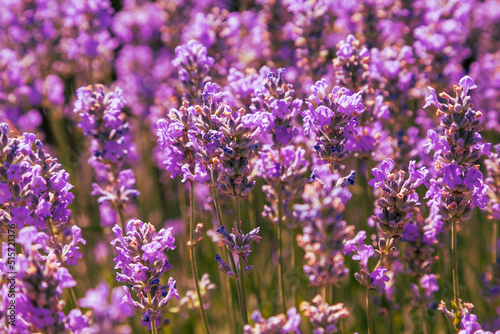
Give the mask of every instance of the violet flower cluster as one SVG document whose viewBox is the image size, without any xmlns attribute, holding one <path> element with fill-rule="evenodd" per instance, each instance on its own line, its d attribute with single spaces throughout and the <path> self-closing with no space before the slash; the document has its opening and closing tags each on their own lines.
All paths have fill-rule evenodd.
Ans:
<svg viewBox="0 0 500 334">
<path fill-rule="evenodd" d="M 342 163 L 349 155 L 348 143 L 354 139 L 357 132 L 357 116 L 361 114 L 364 110 L 363 104 L 359 93 L 351 93 L 345 88 L 336 86 L 332 89 L 331 93 L 327 93 L 328 84 L 325 78 L 311 87 L 312 92 L 308 99 L 307 105 L 308 109 L 303 112 L 304 118 L 304 131 L 306 135 L 313 134 L 316 140 L 314 148 L 320 159 L 332 165 L 335 163 Z"/>
<path fill-rule="evenodd" d="M 477 87 L 471 77 L 465 76 L 454 89 L 456 95 L 454 98 L 445 93 L 440 94 L 441 98 L 446 99 L 446 103 L 441 103 L 438 99 L 433 88 L 429 87 L 430 94 L 426 99 L 426 107 L 433 105 L 438 108 L 437 114 L 442 116 L 440 124 L 444 132 L 439 134 L 433 130 L 428 131 L 429 140 L 427 147 L 428 152 L 434 151 L 434 159 L 439 178 L 430 181 L 430 186 L 425 198 L 430 198 L 427 206 L 438 206 L 443 220 L 447 222 L 454 220 L 458 222 L 469 218 L 471 210 L 477 206 L 483 210 L 488 200 L 486 194 L 488 187 L 484 184 L 482 172 L 476 168 L 475 163 L 482 155 L 490 155 L 490 144 L 484 142 L 479 133 L 482 129 L 480 125 L 482 113 L 473 109 L 469 91 Z"/>
<path fill-rule="evenodd" d="M 113 228 L 113 232 L 116 238 L 110 243 L 119 252 L 114 260 L 116 269 L 120 270 L 117 274 L 117 281 L 125 283 L 129 286 L 123 288 L 126 293 L 122 300 L 142 313 L 142 324 L 151 328 L 153 320 L 157 329 L 169 324 L 169 319 L 163 319 L 162 311 L 173 297 L 180 300 L 176 287 L 176 282 L 171 276 L 166 284 L 161 284 L 161 280 L 167 270 L 172 268 L 164 252 L 166 250 L 172 250 L 176 248 L 172 234 L 172 228 L 162 229 L 157 232 L 152 224 L 143 222 L 139 220 L 131 219 L 126 223 L 125 232 L 117 224 Z M 130 290 L 136 294 L 137 300 L 133 299 Z"/>
<path fill-rule="evenodd" d="M 348 318 L 350 314 L 346 307 L 341 303 L 330 305 L 322 299 L 321 295 L 317 295 L 313 299 L 311 303 L 305 301 L 300 304 L 300 309 L 310 321 L 313 328 L 312 334 L 321 334 L 334 333 L 339 330 L 338 323 L 341 319 Z"/>
<path fill-rule="evenodd" d="M 0 276 L 2 312 L 2 329 L 7 332 L 6 324 L 12 329 L 22 331 L 55 333 L 68 330 L 78 333 L 88 322 L 88 318 L 75 309 L 66 315 L 62 312 L 65 302 L 62 298 L 64 289 L 75 287 L 76 283 L 66 266 L 77 265 L 82 256 L 79 244 L 87 243 L 81 236 L 81 229 L 77 226 L 70 226 L 69 221 L 71 212 L 67 207 L 75 197 L 69 191 L 73 186 L 68 182 L 69 174 L 63 170 L 57 160 L 44 151 L 42 143 L 32 133 L 26 133 L 20 137 L 10 135 L 7 123 L 1 123 L 0 132 L 1 192 L 2 200 L 0 206 L 2 228 L 9 241 L 2 244 L 3 257 L 0 261 Z M 22 254 L 17 254 L 16 242 L 22 246 Z M 11 305 L 15 305 L 13 315 L 7 308 Z M 75 321 L 82 325 L 76 327 L 72 325 Z"/>
<path fill-rule="evenodd" d="M 92 195 L 99 196 L 98 201 L 100 205 L 101 225 L 106 226 L 112 226 L 120 220 L 119 216 L 129 204 L 133 204 L 139 193 L 134 187 L 135 183 L 134 173 L 129 167 L 137 158 L 136 148 L 131 138 L 130 127 L 122 110 L 125 104 L 121 91 L 118 87 L 113 91 L 107 92 L 106 88 L 100 84 L 77 89 L 77 99 L 74 104 L 73 112 L 78 114 L 81 118 L 79 125 L 86 137 L 90 137 L 90 147 L 91 155 L 88 162 L 95 170 L 97 183 L 92 184 L 93 189 Z"/>
<path fill-rule="evenodd" d="M 243 330 L 245 334 L 275 334 L 294 333 L 299 334 L 301 333 L 299 327 L 301 322 L 301 318 L 295 307 L 288 308 L 287 315 L 279 314 L 265 319 L 259 310 L 256 310 L 252 313 L 251 318 L 255 323 L 253 327 L 250 325 L 245 325 Z"/>
<path fill-rule="evenodd" d="M 322 177 L 326 181 L 331 183 L 324 185 L 317 181 L 306 186 L 303 196 L 304 204 L 298 204 L 294 205 L 295 214 L 302 227 L 302 234 L 297 235 L 297 245 L 305 250 L 304 258 L 306 262 L 303 268 L 311 285 L 318 286 L 338 285 L 341 281 L 347 277 L 349 270 L 344 263 L 344 244 L 346 240 L 351 238 L 355 227 L 347 224 L 342 215 L 346 205 L 352 196 L 346 187 L 332 187 L 333 178 Z M 327 166 L 323 165 L 320 169 L 326 170 L 324 174 L 330 176 Z M 317 175 L 322 175 L 317 170 Z"/>
<path fill-rule="evenodd" d="M 271 134 L 271 139 L 274 147 L 283 147 L 291 143 L 299 133 L 299 129 L 294 122 L 301 110 L 303 101 L 299 99 L 294 99 L 294 92 L 293 85 L 287 84 L 284 80 L 284 75 L 285 69 L 279 68 L 277 77 L 273 72 L 268 73 L 261 89 L 256 89 L 254 93 L 256 97 L 252 99 L 252 106 L 251 108 L 254 113 L 263 112 L 262 127 L 264 137 Z"/>
<path fill-rule="evenodd" d="M 307 180 L 306 176 L 308 172 L 309 163 L 305 156 L 306 152 L 303 148 L 290 145 L 277 149 L 272 149 L 270 145 L 265 145 L 259 153 L 260 157 L 255 166 L 258 175 L 265 180 L 267 184 L 262 186 L 262 190 L 266 195 L 266 199 L 269 204 L 264 206 L 263 216 L 269 219 L 274 223 L 278 222 L 278 209 L 276 205 L 282 205 L 283 210 L 283 221 L 287 222 L 290 227 L 297 227 L 298 220 L 294 219 L 293 212 L 290 208 L 290 204 L 301 199 Z M 282 187 L 282 203 L 278 204 L 278 187 Z"/>
<path fill-rule="evenodd" d="M 69 175 L 55 159 L 44 151 L 43 144 L 31 133 L 26 133 L 22 136 L 16 136 L 9 133 L 9 126 L 5 123 L 0 123 L 0 160 L 1 164 L 0 171 L 0 202 L 1 208 L 0 215 L 1 229 L 7 231 L 7 225 L 20 229 L 26 226 L 34 226 L 38 229 L 50 235 L 51 228 L 61 231 L 69 229 L 68 225 L 71 213 L 67 206 L 72 203 L 74 196 L 70 191 L 73 186 L 68 182 Z"/>
<path fill-rule="evenodd" d="M 224 224 L 217 229 L 217 233 L 222 235 L 221 243 L 229 250 L 228 257 L 229 264 L 225 262 L 219 254 L 216 254 L 215 260 L 219 265 L 219 270 L 231 278 L 236 279 L 253 271 L 254 267 L 253 265 L 247 265 L 247 260 L 248 256 L 251 252 L 250 247 L 252 241 L 257 243 L 263 238 L 259 236 L 260 228 L 258 227 L 245 234 L 238 228 L 233 228 L 231 233 L 226 232 Z"/>
<path fill-rule="evenodd" d="M 110 291 L 109 285 L 105 282 L 100 282 L 95 289 L 88 289 L 84 297 L 78 300 L 79 307 L 90 309 L 93 314 L 89 322 L 89 327 L 85 329 L 85 334 L 97 334 L 101 333 L 120 334 L 131 334 L 132 330 L 130 326 L 124 323 L 127 318 L 134 315 L 134 310 L 132 306 L 127 303 L 121 303 L 126 294 L 122 287 L 115 287 Z"/>
</svg>

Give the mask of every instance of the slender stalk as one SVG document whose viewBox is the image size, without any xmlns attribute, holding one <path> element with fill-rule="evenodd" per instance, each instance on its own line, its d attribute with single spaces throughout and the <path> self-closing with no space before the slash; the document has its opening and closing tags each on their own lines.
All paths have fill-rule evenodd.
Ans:
<svg viewBox="0 0 500 334">
<path fill-rule="evenodd" d="M 425 313 L 426 313 L 426 310 L 421 307 L 419 307 L 420 314 L 422 319 L 422 327 L 424 334 L 428 334 L 427 327 L 427 321 Z"/>
<path fill-rule="evenodd" d="M 245 324 L 249 323 L 248 322 L 247 310 L 246 305 L 246 298 L 244 282 L 244 265 L 242 259 L 240 259 L 239 262 L 239 269 L 241 296 L 242 317 Z"/>
<path fill-rule="evenodd" d="M 283 188 L 281 180 L 278 185 L 278 200 L 277 204 L 278 210 L 278 224 L 277 228 L 278 236 L 278 254 L 279 258 L 278 269 L 278 279 L 279 283 L 280 297 L 282 308 L 283 314 L 286 314 L 286 306 L 284 286 L 283 277 L 283 253 L 282 238 L 283 204 L 283 199 L 282 188 Z"/>
<path fill-rule="evenodd" d="M 326 286 L 322 286 L 320 289 L 322 298 L 323 299 L 323 303 L 326 303 Z"/>
<path fill-rule="evenodd" d="M 292 305 L 295 306 L 296 300 L 296 290 L 297 286 L 296 282 L 297 276 L 296 278 L 297 271 L 295 267 L 296 257 L 296 246 L 295 241 L 296 239 L 297 229 L 295 228 L 291 230 L 292 241 L 291 239 L 291 265 L 294 281 L 293 279 L 292 290 Z"/>
<path fill-rule="evenodd" d="M 452 268 L 453 285 L 454 295 L 454 300 L 456 304 L 457 309 L 459 309 L 459 299 L 458 276 L 458 272 L 457 249 L 457 238 L 456 227 L 457 221 L 454 219 L 452 219 L 451 238 L 451 246 Z"/>
<path fill-rule="evenodd" d="M 154 311 L 153 314 L 150 320 L 151 320 L 151 328 L 152 334 L 157 334 L 156 322 L 155 320 Z M 149 306 L 152 306 L 152 301 L 151 292 L 150 294 L 149 292 L 148 297 Z"/>
<path fill-rule="evenodd" d="M 236 215 L 237 219 L 236 224 L 237 222 L 237 229 L 238 227 L 241 231 L 241 211 L 240 202 L 240 198 L 236 197 L 235 196 L 236 206 Z"/>
<path fill-rule="evenodd" d="M 190 243 L 189 247 L 191 267 L 196 289 L 201 314 L 205 331 L 208 334 L 210 333 L 208 322 L 203 305 L 202 299 L 199 286 L 197 265 L 195 255 L 195 248 L 193 242 L 194 242 L 193 238 L 194 228 L 194 186 L 192 181 L 190 181 L 190 228 L 189 233 Z"/>
<path fill-rule="evenodd" d="M 367 318 L 367 333 L 369 334 L 373 333 L 372 325 L 371 306 L 370 295 L 370 291 L 371 290 L 367 289 L 366 294 L 366 300 Z"/>
<path fill-rule="evenodd" d="M 233 294 L 231 288 L 229 277 L 225 276 L 224 284 L 225 288 L 228 293 L 227 305 L 231 311 L 231 315 L 229 315 L 230 322 L 235 334 L 238 332 L 237 324 L 235 323 L 234 319 L 236 319 L 236 315 L 235 310 L 233 306 Z M 219 202 L 218 194 L 216 188 L 213 186 L 212 190 L 215 209 L 218 217 L 219 226 L 224 225 L 223 219 Z M 227 248 L 223 246 L 223 255 L 227 260 Z M 234 263 L 233 266 L 234 269 Z M 238 298 L 239 301 L 239 295 Z"/>
<path fill-rule="evenodd" d="M 497 244 L 498 224 L 498 220 L 494 220 L 493 222 L 492 241 L 492 257 L 491 262 L 494 268 L 496 267 L 497 255 Z"/>
</svg>

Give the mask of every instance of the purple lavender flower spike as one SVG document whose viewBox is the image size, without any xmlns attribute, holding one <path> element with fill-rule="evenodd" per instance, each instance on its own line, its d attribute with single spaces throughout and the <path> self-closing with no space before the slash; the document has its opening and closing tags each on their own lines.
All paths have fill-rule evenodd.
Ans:
<svg viewBox="0 0 500 334">
<path fill-rule="evenodd" d="M 135 189 L 135 178 L 132 170 L 126 168 L 137 160 L 136 148 L 131 139 L 129 124 L 122 113 L 122 109 L 125 105 L 121 89 L 117 88 L 109 93 L 101 83 L 93 86 L 82 87 L 77 90 L 77 99 L 74 104 L 73 112 L 78 113 L 82 120 L 79 124 L 86 136 L 90 137 L 90 144 L 91 156 L 88 161 L 95 171 L 97 183 L 94 182 L 92 195 L 99 196 L 98 203 L 116 212 L 122 210 L 128 205 L 133 204 L 140 193 Z M 101 210 L 101 223 L 107 227 L 107 223 L 115 223 L 115 219 L 109 219 L 109 211 Z"/>
<path fill-rule="evenodd" d="M 331 164 L 340 163 L 351 154 L 347 147 L 350 141 L 353 140 L 357 132 L 356 128 L 358 124 L 357 118 L 364 110 L 360 93 L 352 94 L 345 88 L 335 86 L 330 94 L 326 95 L 324 91 L 325 90 L 326 80 L 316 82 L 312 89 L 313 93 L 309 97 L 307 103 L 308 109 L 303 112 L 304 116 L 304 129 L 306 135 L 313 133 L 316 138 L 316 143 L 314 149 L 320 158 L 324 161 Z"/>
<path fill-rule="evenodd" d="M 172 63 L 178 70 L 178 77 L 186 89 L 185 99 L 192 102 L 199 101 L 202 96 L 202 92 L 207 82 L 211 81 L 209 74 L 214 65 L 214 58 L 207 55 L 207 48 L 195 40 L 190 40 L 184 45 L 180 45 L 175 48 L 175 57 L 172 61 Z"/>
<path fill-rule="evenodd" d="M 312 286 L 321 286 L 336 285 L 347 276 L 349 270 L 344 264 L 344 254 L 345 241 L 353 237 L 354 226 L 348 225 L 342 218 L 342 214 L 351 195 L 346 187 L 332 187 L 332 183 L 324 185 L 318 182 L 306 185 L 303 196 L 304 204 L 294 206 L 294 214 L 302 226 L 302 234 L 297 236 L 297 245 L 304 249 L 306 264 L 302 267 Z"/>
<path fill-rule="evenodd" d="M 292 333 L 299 334 L 301 333 L 299 327 L 301 322 L 301 318 L 297 311 L 295 307 L 288 308 L 287 315 L 281 314 L 270 317 L 267 319 L 263 318 L 263 317 L 259 310 L 256 310 L 252 313 L 251 318 L 255 323 L 253 327 L 248 324 L 244 326 L 244 334 L 262 334 L 264 333 L 269 334 Z"/>
<path fill-rule="evenodd" d="M 167 305 L 169 300 L 173 297 L 180 300 L 176 287 L 176 282 L 170 277 L 167 285 L 161 285 L 160 281 L 166 271 L 172 268 L 164 251 L 175 249 L 174 238 L 171 233 L 172 228 L 162 229 L 157 232 L 152 224 L 132 219 L 127 222 L 124 236 L 122 229 L 118 226 L 113 227 L 113 232 L 116 237 L 111 243 L 118 252 L 114 260 L 116 269 L 122 270 L 117 275 L 117 281 L 127 283 L 136 294 L 138 301 L 133 299 L 128 288 L 125 288 L 127 293 L 123 298 L 124 302 L 142 312 L 146 312 L 149 316 L 143 318 L 143 325 L 150 326 L 153 318 L 159 326 L 165 326 L 169 323 L 169 319 L 163 319 L 161 312 Z M 167 294 L 162 293 L 167 290 Z"/>
<path fill-rule="evenodd" d="M 313 333 L 335 333 L 338 329 L 338 322 L 342 319 L 348 318 L 350 314 L 346 307 L 341 303 L 330 305 L 322 299 L 321 294 L 313 298 L 312 303 L 310 303 L 305 301 L 300 304 L 300 309 L 310 321 L 313 328 Z"/>
<path fill-rule="evenodd" d="M 468 219 L 471 211 L 476 205 L 482 208 L 488 200 L 485 196 L 487 189 L 481 172 L 473 165 L 483 154 L 489 155 L 488 144 L 484 143 L 479 133 L 482 113 L 472 109 L 471 99 L 468 94 L 470 89 L 477 87 L 470 77 L 466 76 L 461 79 L 459 85 L 455 87 L 456 98 L 453 98 L 444 92 L 439 95 L 448 102 L 440 105 L 437 114 L 442 116 L 441 125 L 445 131 L 441 135 L 434 132 L 428 132 L 431 143 L 429 147 L 435 151 L 434 158 L 439 177 L 431 186 L 425 198 L 439 198 L 438 191 L 442 194 L 442 200 L 439 204 L 440 211 L 444 221 L 450 221 L 454 219 L 458 221 Z M 435 203 L 435 199 L 427 204 Z"/>
</svg>

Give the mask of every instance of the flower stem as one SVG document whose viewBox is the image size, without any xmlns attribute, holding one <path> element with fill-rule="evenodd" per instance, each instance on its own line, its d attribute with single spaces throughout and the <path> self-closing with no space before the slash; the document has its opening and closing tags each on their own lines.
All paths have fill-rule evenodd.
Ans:
<svg viewBox="0 0 500 334">
<path fill-rule="evenodd" d="M 245 325 L 248 323 L 247 311 L 246 304 L 246 298 L 244 282 L 244 267 L 243 260 L 241 259 L 237 262 L 239 262 L 239 274 L 240 278 L 241 308 L 242 317 Z"/>
<path fill-rule="evenodd" d="M 419 307 L 420 314 L 422 319 L 422 326 L 423 332 L 424 334 L 428 334 L 427 327 L 426 311 L 423 307 Z"/>
<path fill-rule="evenodd" d="M 192 181 L 190 181 L 190 229 L 189 233 L 190 243 L 189 247 L 191 267 L 196 289 L 201 314 L 205 331 L 208 334 L 210 333 L 208 322 L 203 305 L 202 299 L 199 286 L 197 265 L 195 255 L 195 247 L 193 243 L 194 223 L 194 186 Z"/>
<path fill-rule="evenodd" d="M 228 298 L 226 302 L 229 309 L 231 310 L 232 316 L 228 314 L 231 323 L 231 327 L 234 329 L 234 333 L 238 332 L 237 324 L 234 321 L 236 318 L 235 310 L 233 306 L 233 295 L 231 289 L 230 281 L 228 276 L 225 276 L 224 283 L 225 289 L 227 293 L 227 298 Z M 213 187 L 212 190 L 215 209 L 218 217 L 218 221 L 219 227 L 224 224 L 222 215 L 217 191 L 215 187 Z M 227 258 L 227 249 L 224 245 L 223 250 L 223 254 L 224 258 Z M 238 298 L 239 301 L 239 295 Z M 233 267 L 234 269 L 234 264 Z"/>
<path fill-rule="evenodd" d="M 498 224 L 498 220 L 494 220 L 493 222 L 492 241 L 492 257 L 491 262 L 494 268 L 496 267 L 497 255 L 497 244 Z"/>
<path fill-rule="evenodd" d="M 370 298 L 370 291 L 371 290 L 367 289 L 366 294 L 366 300 L 367 318 L 367 333 L 369 334 L 373 333 L 372 324 L 371 308 L 370 303 L 371 305 Z"/>
<path fill-rule="evenodd" d="M 282 234 L 283 209 L 283 197 L 282 190 L 283 186 L 280 179 L 280 181 L 278 184 L 278 200 L 277 204 L 278 208 L 278 224 L 277 228 L 278 236 L 278 255 L 279 259 L 278 268 L 278 278 L 279 282 L 280 298 L 282 306 L 282 310 L 283 314 L 286 314 L 286 306 L 284 286 L 283 277 L 283 257 Z"/>
<path fill-rule="evenodd" d="M 456 227 L 457 221 L 454 219 L 452 219 L 451 238 L 451 245 L 452 267 L 453 288 L 454 292 L 454 300 L 458 311 L 460 309 L 459 304 L 459 299 L 458 276 L 458 272 L 457 249 L 457 234 Z"/>
<path fill-rule="evenodd" d="M 291 265 L 294 281 L 292 287 L 292 306 L 295 306 L 296 300 L 296 293 L 297 285 L 295 280 L 297 279 L 296 274 L 297 276 L 297 271 L 295 267 L 296 257 L 296 244 L 295 242 L 296 238 L 297 230 L 295 227 L 291 232 L 292 239 L 291 244 Z"/>
<path fill-rule="evenodd" d="M 155 320 L 154 311 L 153 314 L 150 320 L 151 320 L 151 328 L 152 334 L 157 334 L 156 322 Z M 152 306 L 152 300 L 151 293 L 149 293 L 148 296 L 148 301 L 150 306 Z"/>
</svg>

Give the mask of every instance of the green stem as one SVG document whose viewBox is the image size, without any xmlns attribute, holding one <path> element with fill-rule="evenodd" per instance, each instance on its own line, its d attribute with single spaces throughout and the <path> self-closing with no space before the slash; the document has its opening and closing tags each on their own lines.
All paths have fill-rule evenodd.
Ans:
<svg viewBox="0 0 500 334">
<path fill-rule="evenodd" d="M 282 190 L 283 186 L 280 179 L 278 186 L 278 200 L 277 204 L 278 210 L 278 224 L 277 228 L 278 236 L 278 254 L 279 258 L 278 269 L 278 279 L 280 294 L 280 298 L 282 306 L 282 310 L 283 314 L 286 314 L 286 306 L 284 286 L 283 277 L 283 257 L 282 234 L 283 209 L 283 197 Z"/>
<path fill-rule="evenodd" d="M 208 322 L 203 305 L 202 299 L 199 286 L 198 277 L 198 272 L 196 260 L 195 255 L 195 247 L 193 243 L 194 223 L 194 186 L 192 181 L 190 181 L 190 242 L 189 248 L 190 252 L 190 257 L 191 267 L 196 289 L 197 294 L 199 303 L 199 306 L 204 326 L 205 332 L 208 334 L 210 333 Z"/>
<path fill-rule="evenodd" d="M 248 323 L 247 311 L 246 304 L 246 298 L 244 282 L 244 267 L 243 260 L 239 258 L 239 274 L 240 278 L 241 308 L 242 317 L 245 325 L 246 324 Z"/>
<path fill-rule="evenodd" d="M 214 201 L 214 205 L 217 213 L 218 218 L 219 226 L 224 225 L 219 202 L 218 194 L 216 190 L 217 189 L 213 187 L 212 189 Z"/>
<path fill-rule="evenodd" d="M 231 311 L 232 316 L 228 315 L 231 323 L 231 327 L 234 329 L 234 333 L 238 332 L 237 324 L 234 320 L 236 319 L 236 315 L 235 310 L 233 306 L 233 294 L 231 290 L 230 280 L 228 276 L 224 275 L 225 277 L 224 283 L 228 298 L 226 301 L 228 306 Z M 219 227 L 224 225 L 217 191 L 213 186 L 212 191 L 214 203 L 215 208 L 218 218 Z M 226 260 L 227 258 L 227 249 L 224 245 L 223 250 L 223 255 Z M 234 259 L 233 262 L 233 268 L 235 268 L 234 265 Z M 231 257 L 232 260 L 232 254 Z M 239 295 L 238 298 L 239 301 Z"/>
<path fill-rule="evenodd" d="M 370 296 L 370 291 L 371 290 L 367 289 L 366 294 L 366 300 L 367 318 L 367 328 L 368 332 L 366 333 L 370 334 L 373 333 L 372 324 L 371 308 L 370 303 L 371 305 Z"/>
<path fill-rule="evenodd" d="M 422 319 L 422 323 L 423 325 L 422 327 L 424 334 L 426 334 L 428 333 L 427 328 L 427 323 L 426 314 L 425 316 L 426 311 L 423 307 L 419 307 L 420 314 Z"/>
<path fill-rule="evenodd" d="M 240 202 L 240 198 L 236 197 L 235 196 L 236 206 L 236 215 L 237 219 L 236 223 L 236 227 L 240 229 L 241 231 L 241 213 Z"/>
<path fill-rule="evenodd" d="M 292 306 L 295 306 L 296 300 L 296 287 L 297 285 L 295 280 L 298 278 L 296 278 L 297 272 L 295 267 L 296 257 L 296 244 L 295 242 L 296 238 L 297 230 L 295 227 L 291 232 L 292 239 L 291 244 L 291 265 L 294 281 L 292 287 Z"/>
<path fill-rule="evenodd" d="M 326 286 L 321 286 L 320 291 L 321 291 L 321 295 L 323 300 L 323 303 L 326 303 Z"/>
<path fill-rule="evenodd" d="M 456 227 L 457 221 L 454 219 L 452 219 L 451 238 L 451 246 L 452 268 L 453 285 L 454 295 L 454 300 L 458 311 L 460 310 L 459 301 L 458 275 L 458 271 L 457 248 L 457 234 Z"/>
<path fill-rule="evenodd" d="M 151 320 L 151 328 L 152 334 L 157 334 L 156 322 L 155 320 L 154 311 L 153 314 L 150 320 Z M 152 300 L 151 293 L 150 293 L 146 295 L 148 295 L 148 300 L 150 308 L 152 305 Z"/>
</svg>

